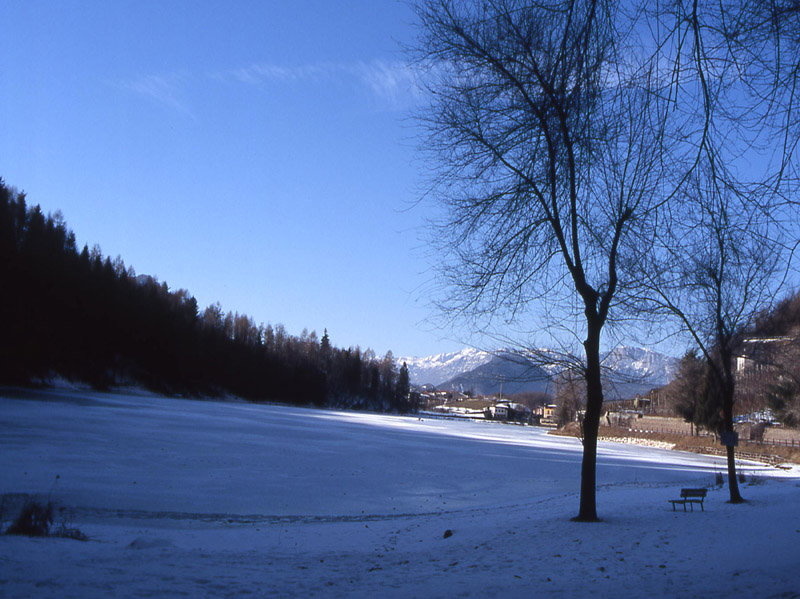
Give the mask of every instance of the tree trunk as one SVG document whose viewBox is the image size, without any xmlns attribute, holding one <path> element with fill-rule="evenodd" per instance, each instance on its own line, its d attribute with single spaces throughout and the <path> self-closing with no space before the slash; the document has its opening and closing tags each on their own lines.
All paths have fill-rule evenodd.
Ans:
<svg viewBox="0 0 800 599">
<path fill-rule="evenodd" d="M 735 447 L 729 444 L 726 448 L 728 475 L 728 482 L 730 497 L 730 503 L 740 503 L 744 502 L 739 490 L 735 461 Z M 725 431 L 730 434 L 734 432 L 733 421 L 733 397 L 734 391 L 733 386 L 726 384 L 723 393 L 723 426 Z"/>
<path fill-rule="evenodd" d="M 587 401 L 583 424 L 583 455 L 581 473 L 581 484 L 579 514 L 573 520 L 583 522 L 594 522 L 598 521 L 596 506 L 596 469 L 597 443 L 603 399 L 599 349 L 600 327 L 594 327 L 590 325 L 587 339 L 584 343 L 587 365 L 585 376 L 587 388 Z"/>
<path fill-rule="evenodd" d="M 726 446 L 730 498 L 730 503 L 743 503 L 744 500 L 740 493 L 738 485 L 735 463 L 735 448 L 732 446 Z"/>
<path fill-rule="evenodd" d="M 733 375 L 733 354 L 729 351 L 722 351 L 722 428 L 729 436 L 734 432 L 733 427 L 733 397 L 736 385 Z M 733 445 L 729 445 L 725 447 L 725 452 L 728 458 L 728 489 L 730 492 L 730 503 L 743 503 L 744 500 L 739 492 L 739 482 L 736 477 L 736 460 L 735 451 Z"/>
</svg>

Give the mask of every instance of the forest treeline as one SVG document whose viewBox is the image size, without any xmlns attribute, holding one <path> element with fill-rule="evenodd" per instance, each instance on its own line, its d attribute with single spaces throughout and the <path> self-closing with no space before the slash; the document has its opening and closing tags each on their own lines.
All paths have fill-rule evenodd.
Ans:
<svg viewBox="0 0 800 599">
<path fill-rule="evenodd" d="M 59 213 L 45 215 L 38 205 L 28 207 L 25 195 L 0 181 L 0 312 L 3 316 L 3 330 L 0 336 L 0 384 L 26 384 L 56 376 L 87 382 L 100 389 L 119 384 L 140 384 L 162 393 L 190 395 L 233 394 L 247 399 L 395 411 L 410 411 L 408 370 L 402 366 L 399 371 L 390 352 L 381 358 L 359 348 L 340 349 L 332 345 L 326 331 L 321 339 L 314 333 L 291 336 L 282 325 L 258 325 L 247 315 L 223 311 L 218 302 L 200 311 L 194 297 L 185 289 L 170 290 L 167 283 L 136 273 L 119 258 L 104 257 L 98 247 L 78 249 L 74 236 Z"/>
</svg>

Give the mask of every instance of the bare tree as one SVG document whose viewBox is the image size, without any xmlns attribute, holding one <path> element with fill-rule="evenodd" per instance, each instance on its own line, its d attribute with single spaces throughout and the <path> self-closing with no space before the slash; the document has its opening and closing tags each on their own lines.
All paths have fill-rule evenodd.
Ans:
<svg viewBox="0 0 800 599">
<path fill-rule="evenodd" d="M 428 133 L 425 147 L 436 162 L 435 191 L 449 209 L 438 233 L 450 297 L 444 306 L 449 313 L 484 318 L 484 327 L 496 317 L 517 324 L 529 309 L 548 316 L 545 326 L 562 326 L 581 341 L 586 394 L 579 521 L 597 521 L 595 494 L 597 436 L 603 401 L 600 352 L 603 329 L 613 318 L 617 296 L 632 282 L 624 279 L 618 265 L 631 250 L 639 248 L 645 226 L 657 205 L 667 171 L 657 149 L 667 143 L 662 124 L 668 115 L 669 99 L 650 93 L 658 67 L 655 56 L 636 64 L 631 58 L 636 42 L 632 19 L 620 20 L 618 7 L 599 1 L 524 2 L 515 0 L 490 0 L 478 3 L 449 0 L 426 0 L 416 6 L 422 29 L 417 51 L 420 64 L 428 67 L 432 104 L 421 117 Z"/>
<path fill-rule="evenodd" d="M 579 415 L 583 408 L 583 400 L 586 396 L 584 378 L 570 371 L 564 371 L 557 377 L 555 397 L 553 401 L 557 406 L 555 414 L 556 421 L 559 427 L 562 427 L 577 420 Z"/>
</svg>

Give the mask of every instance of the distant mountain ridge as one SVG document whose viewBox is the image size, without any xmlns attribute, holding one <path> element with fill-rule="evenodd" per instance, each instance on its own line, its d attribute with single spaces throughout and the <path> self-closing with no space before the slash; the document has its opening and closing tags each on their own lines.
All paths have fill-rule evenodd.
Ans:
<svg viewBox="0 0 800 599">
<path fill-rule="evenodd" d="M 492 360 L 493 356 L 488 352 L 472 348 L 466 348 L 457 352 L 443 353 L 426 357 L 405 357 L 397 358 L 398 366 L 405 362 L 409 370 L 409 376 L 412 383 L 417 385 L 430 384 L 437 386 L 441 385 L 463 373 L 468 372 Z"/>
<path fill-rule="evenodd" d="M 452 352 L 421 358 L 410 357 L 398 358 L 398 364 L 407 363 L 412 384 L 431 384 L 441 389 L 465 391 L 470 390 L 478 394 L 489 395 L 501 391 L 505 394 L 512 394 L 526 391 L 553 392 L 553 375 L 558 371 L 557 367 L 540 366 L 527 363 L 513 352 L 503 351 L 493 353 L 470 348 L 457 352 Z M 667 384 L 674 376 L 679 359 L 649 349 L 629 346 L 621 346 L 603 355 L 603 365 L 607 368 L 605 392 L 608 399 L 631 397 L 638 393 L 646 393 L 649 389 Z"/>
</svg>

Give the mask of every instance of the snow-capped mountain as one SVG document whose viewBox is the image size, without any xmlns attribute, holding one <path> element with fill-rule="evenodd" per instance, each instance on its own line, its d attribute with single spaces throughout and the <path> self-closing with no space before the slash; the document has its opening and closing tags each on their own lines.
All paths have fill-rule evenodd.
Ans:
<svg viewBox="0 0 800 599">
<path fill-rule="evenodd" d="M 466 348 L 458 352 L 444 353 L 422 358 L 410 357 L 397 358 L 398 366 L 405 362 L 409 370 L 409 376 L 412 383 L 417 385 L 430 384 L 438 386 L 461 374 L 471 371 L 488 362 L 492 359 L 492 355 L 488 352 L 471 348 Z"/>
<path fill-rule="evenodd" d="M 543 367 L 532 363 L 513 353 L 500 352 L 491 356 L 488 361 L 469 371 L 460 374 L 447 381 L 441 387 L 461 391 L 469 391 L 482 395 L 489 395 L 499 392 L 509 395 L 524 392 L 545 392 L 552 391 L 552 375 Z"/>
<path fill-rule="evenodd" d="M 553 392 L 552 379 L 561 369 L 556 365 L 531 365 L 514 353 L 504 352 L 494 353 L 473 349 L 459 351 L 422 358 L 398 358 L 398 365 L 405 361 L 408 367 L 411 383 L 418 385 L 429 383 L 442 389 L 469 390 L 479 394 L 491 394 L 500 391 L 510 394 L 526 391 Z M 631 397 L 638 393 L 646 393 L 649 389 L 667 384 L 673 378 L 679 360 L 675 358 L 645 348 L 621 346 L 603 355 L 604 376 L 606 383 L 604 390 L 607 398 Z M 547 355 L 547 350 L 542 350 L 539 357 Z"/>
<path fill-rule="evenodd" d="M 621 379 L 627 379 L 631 381 L 639 381 L 652 387 L 663 386 L 670 382 L 676 373 L 679 359 L 671 357 L 649 349 L 629 346 L 620 346 L 605 354 L 602 364 Z"/>
</svg>

